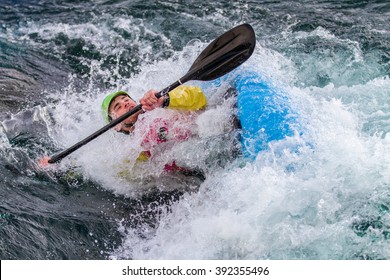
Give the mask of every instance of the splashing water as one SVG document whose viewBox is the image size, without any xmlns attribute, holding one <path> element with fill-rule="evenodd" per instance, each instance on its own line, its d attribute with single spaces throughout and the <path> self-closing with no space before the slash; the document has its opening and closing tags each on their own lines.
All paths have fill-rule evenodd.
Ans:
<svg viewBox="0 0 390 280">
<path fill-rule="evenodd" d="M 190 1 L 186 7 L 170 2 L 149 5 L 136 1 L 118 1 L 114 4 L 97 3 L 94 7 L 66 3 L 52 7 L 44 1 L 28 14 L 25 5 L 15 6 L 7 4 L 0 8 L 0 55 L 0 108 L 1 197 L 0 220 L 2 259 L 100 259 L 388 259 L 390 255 L 390 153 L 388 97 L 390 93 L 389 56 L 388 4 L 380 1 L 364 6 L 344 4 L 335 5 L 334 1 L 269 3 L 262 1 L 239 3 L 228 1 L 214 5 L 202 4 L 201 8 Z M 303 134 L 269 144 L 269 148 L 259 153 L 253 161 L 231 156 L 231 137 L 229 128 L 233 102 L 222 97 L 229 86 L 228 80 L 219 84 L 190 82 L 203 88 L 209 102 L 208 109 L 197 116 L 192 124 L 197 136 L 188 141 L 174 144 L 174 148 L 165 150 L 155 163 L 147 165 L 147 174 L 142 173 L 133 181 L 117 175 L 122 169 L 131 170 L 139 149 L 141 135 L 134 138 L 109 131 L 62 161 L 59 165 L 44 171 L 37 168 L 35 160 L 43 154 L 52 154 L 79 141 L 104 125 L 99 109 L 105 94 L 119 89 L 128 91 L 136 101 L 149 89 L 161 89 L 183 75 L 208 42 L 224 31 L 241 22 L 251 22 L 257 34 L 257 47 L 252 57 L 240 68 L 255 71 L 276 87 L 286 92 L 292 108 L 299 116 Z M 204 170 L 205 179 L 161 177 L 161 167 L 172 157 L 185 166 Z M 299 152 L 285 148 L 288 141 L 300 144 Z M 150 112 L 150 118 L 166 116 L 164 109 Z M 15 22 L 12 15 L 24 15 L 24 20 Z M 304 3 L 306 9 L 295 9 Z M 26 50 L 20 58 L 15 54 Z M 39 15 L 47 12 L 46 20 Z M 54 18 L 48 11 L 58 15 Z"/>
</svg>

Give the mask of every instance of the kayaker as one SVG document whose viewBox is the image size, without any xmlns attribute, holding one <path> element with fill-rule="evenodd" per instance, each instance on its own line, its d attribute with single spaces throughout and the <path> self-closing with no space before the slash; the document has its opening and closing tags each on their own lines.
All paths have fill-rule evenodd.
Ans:
<svg viewBox="0 0 390 280">
<path fill-rule="evenodd" d="M 169 142 L 181 142 L 187 140 L 192 134 L 190 123 L 178 124 L 182 119 L 193 121 L 191 113 L 205 108 L 207 104 L 207 100 L 200 87 L 182 85 L 160 98 L 156 98 L 157 91 L 149 89 L 139 101 L 143 110 L 133 115 L 114 127 L 115 131 L 131 134 L 138 124 L 142 130 L 141 146 L 143 149 L 138 156 L 137 161 L 145 161 L 152 156 L 154 150 L 159 144 Z M 105 120 L 108 122 L 121 116 L 134 108 L 137 104 L 127 92 L 119 91 L 107 95 L 103 101 L 102 106 L 102 110 Z M 181 116 L 169 114 L 163 118 L 157 118 L 139 123 L 138 119 L 141 113 L 145 111 L 150 111 L 158 108 L 163 108 L 176 110 L 180 111 Z M 172 171 L 186 171 L 185 169 L 176 165 L 175 160 L 165 164 L 164 170 L 169 172 Z M 187 116 L 183 118 L 183 114 Z"/>
</svg>

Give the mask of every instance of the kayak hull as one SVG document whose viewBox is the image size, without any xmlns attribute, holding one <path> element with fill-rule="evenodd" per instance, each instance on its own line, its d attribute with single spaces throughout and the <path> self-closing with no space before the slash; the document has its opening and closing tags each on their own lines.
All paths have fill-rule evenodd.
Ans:
<svg viewBox="0 0 390 280">
<path fill-rule="evenodd" d="M 297 124 L 296 115 L 292 111 L 289 100 L 285 93 L 273 86 L 262 78 L 259 74 L 251 72 L 247 72 L 237 75 L 234 81 L 234 86 L 237 91 L 237 114 L 242 127 L 241 140 L 242 150 L 245 157 L 255 158 L 258 153 L 269 148 L 270 143 L 290 137 L 294 135 L 297 128 Z"/>
</svg>

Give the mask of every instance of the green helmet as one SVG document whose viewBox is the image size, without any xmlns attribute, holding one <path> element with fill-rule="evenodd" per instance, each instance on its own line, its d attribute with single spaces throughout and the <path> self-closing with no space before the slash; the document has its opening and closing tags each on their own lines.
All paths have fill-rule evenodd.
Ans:
<svg viewBox="0 0 390 280">
<path fill-rule="evenodd" d="M 111 121 L 112 119 L 109 114 L 109 107 L 114 98 L 120 95 L 126 95 L 130 97 L 132 99 L 128 93 L 123 91 L 119 91 L 107 95 L 104 99 L 102 103 L 101 108 L 103 116 L 107 123 Z"/>
</svg>

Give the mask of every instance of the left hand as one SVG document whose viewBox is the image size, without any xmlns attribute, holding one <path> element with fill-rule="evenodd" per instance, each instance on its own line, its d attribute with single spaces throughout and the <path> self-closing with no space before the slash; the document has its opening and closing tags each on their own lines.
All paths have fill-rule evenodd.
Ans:
<svg viewBox="0 0 390 280">
<path fill-rule="evenodd" d="M 49 166 L 50 165 L 49 160 L 52 159 L 48 156 L 43 156 L 45 157 L 40 158 L 37 163 L 40 168 L 45 168 Z"/>
<path fill-rule="evenodd" d="M 154 95 L 159 92 L 155 90 L 149 90 L 149 91 L 144 94 L 144 95 L 140 100 L 140 104 L 142 105 L 142 109 L 146 111 L 149 111 L 162 106 L 164 99 L 163 97 L 158 98 Z"/>
</svg>

